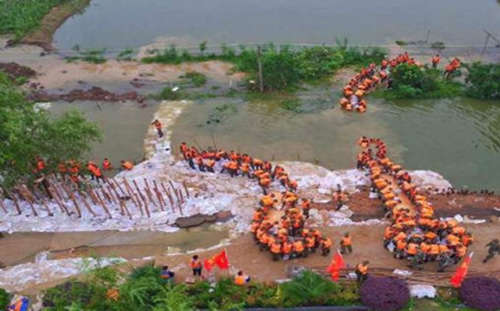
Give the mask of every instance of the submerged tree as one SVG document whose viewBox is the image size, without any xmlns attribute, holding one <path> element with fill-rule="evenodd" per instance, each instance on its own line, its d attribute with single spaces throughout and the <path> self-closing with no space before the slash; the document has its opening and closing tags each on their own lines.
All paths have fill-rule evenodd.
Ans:
<svg viewBox="0 0 500 311">
<path fill-rule="evenodd" d="M 54 118 L 47 112 L 36 108 L 34 103 L 26 100 L 24 94 L 7 79 L 6 75 L 0 72 L 0 177 L 3 185 L 9 187 L 19 180 L 31 181 L 37 176 L 33 173 L 36 167 L 37 156 L 44 160 L 48 171 L 56 169 L 58 164 L 69 160 L 81 160 L 85 153 L 90 151 L 92 143 L 101 139 L 101 132 L 97 125 L 87 121 L 82 114 L 76 111 L 69 112 L 58 118 Z"/>
</svg>

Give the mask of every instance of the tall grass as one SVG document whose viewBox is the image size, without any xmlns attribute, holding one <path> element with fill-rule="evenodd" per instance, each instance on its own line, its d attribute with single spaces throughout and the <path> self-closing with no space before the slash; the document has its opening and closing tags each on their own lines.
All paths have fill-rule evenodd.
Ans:
<svg viewBox="0 0 500 311">
<path fill-rule="evenodd" d="M 42 19 L 52 8 L 59 5 L 71 1 L 69 0 L 0 0 L 0 34 L 14 34 L 14 40 L 18 41 L 34 29 L 39 26 Z"/>
</svg>

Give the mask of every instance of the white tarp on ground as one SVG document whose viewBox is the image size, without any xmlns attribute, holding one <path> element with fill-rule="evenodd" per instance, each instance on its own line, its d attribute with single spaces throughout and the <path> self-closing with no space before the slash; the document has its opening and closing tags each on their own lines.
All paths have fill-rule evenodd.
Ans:
<svg viewBox="0 0 500 311">
<path fill-rule="evenodd" d="M 97 260 L 92 258 L 87 259 L 77 258 L 53 260 L 43 260 L 33 263 L 20 264 L 10 268 L 4 269 L 0 269 L 0 287 L 10 292 L 19 291 L 39 284 L 48 282 L 73 276 L 89 270 L 110 265 L 123 263 L 127 261 L 122 258 L 101 258 Z"/>
<path fill-rule="evenodd" d="M 410 293 L 411 297 L 420 298 L 435 298 L 436 294 L 436 289 L 434 286 L 430 285 L 419 284 L 415 284 L 413 285 L 409 285 Z"/>
<path fill-rule="evenodd" d="M 77 217 L 75 208 L 71 202 L 64 203 L 73 214 L 67 215 L 54 203 L 47 204 L 54 216 L 50 216 L 43 206 L 36 206 L 39 216 L 32 216 L 30 207 L 26 203 L 22 203 L 23 214 L 18 216 L 11 201 L 5 199 L 4 204 L 10 213 L 6 214 L 0 210 L 0 230 L 5 232 L 46 231 L 56 232 L 114 230 L 124 231 L 145 230 L 171 232 L 179 229 L 173 225 L 177 218 L 200 214 L 211 215 L 221 211 L 230 211 L 235 217 L 226 224 L 233 233 L 248 231 L 254 208 L 258 206 L 261 190 L 255 181 L 240 177 L 231 178 L 228 174 L 219 174 L 203 173 L 190 169 L 185 161 L 176 161 L 172 153 L 170 140 L 172 133 L 171 125 L 189 102 L 180 102 L 165 102 L 161 105 L 154 118 L 160 120 L 164 126 L 164 137 L 159 141 L 153 126 L 149 131 L 145 140 L 145 150 L 148 160 L 136 165 L 132 171 L 124 171 L 114 178 L 119 182 L 126 178 L 131 185 L 134 179 L 142 190 L 145 186 L 144 178 L 151 186 L 154 180 L 167 185 L 172 182 L 176 188 L 183 189 L 183 181 L 187 184 L 190 196 L 182 206 L 182 214 L 177 205 L 172 209 L 168 202 L 166 212 L 150 205 L 151 218 L 143 217 L 131 201 L 127 201 L 127 207 L 133 215 L 132 219 L 121 215 L 119 205 L 108 204 L 113 219 L 109 219 L 103 209 L 98 205 L 91 207 L 99 215 L 95 218 L 82 206 L 82 218 Z M 349 170 L 331 171 L 323 167 L 303 162 L 281 162 L 292 178 L 298 180 L 299 196 L 312 198 L 314 202 L 328 202 L 337 185 L 350 192 L 356 191 L 356 187 L 369 184 L 367 173 L 353 169 Z M 430 171 L 416 171 L 411 173 L 417 185 L 423 188 L 446 188 L 452 186 L 441 175 Z M 321 226 L 334 226 L 360 224 L 368 225 L 381 223 L 377 220 L 355 223 L 349 219 L 350 214 L 337 212 L 323 218 L 324 222 L 315 224 Z M 276 181 L 275 188 L 281 190 Z M 220 171 L 220 163 L 215 168 Z"/>
</svg>

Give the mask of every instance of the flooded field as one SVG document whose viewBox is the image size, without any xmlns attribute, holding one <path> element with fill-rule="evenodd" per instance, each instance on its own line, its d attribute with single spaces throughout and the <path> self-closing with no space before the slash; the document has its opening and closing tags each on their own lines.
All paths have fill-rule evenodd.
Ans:
<svg viewBox="0 0 500 311">
<path fill-rule="evenodd" d="M 202 147 L 213 146 L 231 148 L 266 159 L 283 160 L 300 160 L 319 164 L 332 169 L 354 168 L 357 150 L 356 141 L 362 135 L 382 138 L 388 145 L 391 158 L 410 169 L 429 169 L 440 173 L 457 187 L 467 186 L 473 189 L 486 188 L 500 190 L 500 180 L 494 172 L 500 172 L 500 103 L 465 99 L 430 101 L 400 101 L 389 103 L 370 98 L 367 114 L 348 113 L 335 106 L 302 113 L 296 113 L 285 110 L 275 101 L 208 101 L 189 106 L 174 125 L 173 144 L 179 144 L 182 140 Z"/>
<path fill-rule="evenodd" d="M 218 0 L 205 1 L 201 0 L 169 1 L 153 0 L 93 0 L 83 14 L 72 17 L 55 33 L 55 45 L 63 51 L 69 50 L 78 43 L 82 48 L 104 48 L 113 49 L 136 48 L 162 39 L 181 45 L 196 45 L 205 40 L 212 44 L 223 43 L 279 42 L 306 43 L 334 43 L 334 38 L 348 37 L 353 44 L 384 44 L 398 40 L 425 40 L 430 30 L 429 41 L 442 41 L 450 45 L 483 45 L 485 38 L 483 28 L 498 34 L 500 30 L 500 4 L 494 0 L 475 1 L 459 0 L 446 0 L 440 1 L 424 0 L 410 1 L 392 0 L 381 2 L 365 0 L 343 1 L 316 0 L 310 1 L 292 0 L 288 1 L 276 0 L 267 1 L 259 0 L 244 1 Z"/>
</svg>

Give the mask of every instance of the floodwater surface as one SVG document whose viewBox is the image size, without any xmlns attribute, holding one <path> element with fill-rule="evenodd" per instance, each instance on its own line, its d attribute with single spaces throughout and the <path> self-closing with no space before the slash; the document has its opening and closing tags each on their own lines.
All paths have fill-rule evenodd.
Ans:
<svg viewBox="0 0 500 311">
<path fill-rule="evenodd" d="M 96 123 L 103 131 L 103 138 L 101 142 L 95 143 L 89 155 L 91 159 L 97 163 L 101 163 L 105 157 L 109 158 L 115 167 L 119 167 L 120 160 L 136 161 L 137 162 L 142 161 L 144 155 L 143 150 L 145 136 L 158 105 L 151 104 L 146 107 L 141 108 L 137 102 L 115 103 L 102 102 L 98 107 L 95 102 L 87 101 L 80 101 L 71 103 L 59 102 L 55 102 L 51 104 L 50 111 L 56 114 L 61 114 L 67 111 L 76 109 L 84 114 L 88 120 Z"/>
<path fill-rule="evenodd" d="M 390 103 L 370 98 L 367 112 L 363 114 L 346 112 L 337 107 L 322 108 L 312 112 L 296 113 L 285 110 L 274 101 L 208 101 L 191 105 L 178 119 L 173 129 L 173 146 L 183 141 L 202 147 L 214 146 L 251 154 L 256 157 L 278 160 L 299 160 L 319 164 L 330 169 L 347 169 L 355 167 L 356 155 L 359 150 L 355 142 L 362 135 L 381 138 L 387 142 L 390 158 L 410 169 L 429 169 L 440 173 L 456 187 L 466 186 L 473 189 L 500 189 L 500 102 L 475 101 L 466 99 L 417 101 L 398 101 Z"/>
<path fill-rule="evenodd" d="M 327 0 L 190 0 L 176 1 L 154 0 L 93 0 L 83 14 L 71 18 L 55 33 L 55 44 L 63 52 L 78 44 L 83 48 L 106 48 L 113 49 L 136 48 L 153 42 L 159 39 L 168 39 L 172 43 L 196 45 L 206 39 L 210 44 L 264 42 L 333 44 L 335 38 L 349 38 L 351 43 L 377 45 L 392 43 L 396 40 L 425 40 L 430 30 L 429 41 L 441 41 L 451 45 L 483 45 L 485 38 L 483 27 L 500 37 L 500 6 L 496 0 L 471 1 L 467 0 L 388 0 L 382 1 L 360 0 L 337 1 Z"/>
</svg>

